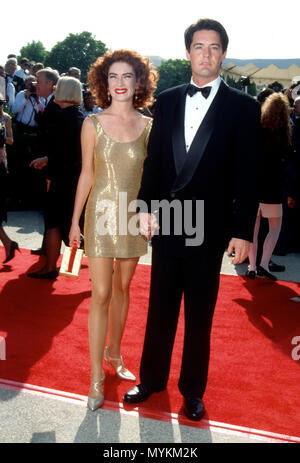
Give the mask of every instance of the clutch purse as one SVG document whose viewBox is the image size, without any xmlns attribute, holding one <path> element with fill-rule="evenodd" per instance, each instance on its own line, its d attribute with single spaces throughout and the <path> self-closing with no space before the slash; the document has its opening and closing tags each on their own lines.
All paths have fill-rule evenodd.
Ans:
<svg viewBox="0 0 300 463">
<path fill-rule="evenodd" d="M 82 249 L 78 249 L 77 246 L 71 247 L 66 246 L 64 251 L 60 269 L 59 275 L 71 278 L 78 278 L 80 269 L 84 251 Z"/>
</svg>

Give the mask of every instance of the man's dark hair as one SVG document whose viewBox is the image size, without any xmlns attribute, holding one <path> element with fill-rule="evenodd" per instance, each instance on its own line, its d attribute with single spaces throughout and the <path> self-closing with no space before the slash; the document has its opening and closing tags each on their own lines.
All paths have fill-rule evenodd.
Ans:
<svg viewBox="0 0 300 463">
<path fill-rule="evenodd" d="M 187 28 L 184 34 L 185 44 L 186 48 L 190 53 L 190 48 L 193 40 L 194 32 L 202 30 L 212 30 L 219 33 L 222 46 L 222 51 L 224 52 L 227 50 L 229 39 L 225 29 L 219 22 L 211 19 L 201 19 Z"/>
</svg>

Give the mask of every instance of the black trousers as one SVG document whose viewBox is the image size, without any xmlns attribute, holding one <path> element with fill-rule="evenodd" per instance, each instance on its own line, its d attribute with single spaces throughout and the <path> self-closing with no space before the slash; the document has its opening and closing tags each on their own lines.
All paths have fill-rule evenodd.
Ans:
<svg viewBox="0 0 300 463">
<path fill-rule="evenodd" d="M 210 351 L 210 337 L 213 315 L 219 287 L 219 278 L 223 252 L 215 253 L 211 256 L 204 252 L 202 257 L 197 256 L 189 257 L 166 257 L 161 255 L 158 247 L 153 246 L 152 253 L 152 267 L 149 306 L 144 345 L 140 369 L 140 381 L 154 391 L 159 391 L 165 389 L 168 381 L 172 353 L 176 332 L 181 303 L 183 294 L 184 300 L 185 330 L 181 369 L 178 385 L 181 394 L 186 397 L 202 397 L 205 391 L 207 380 Z"/>
</svg>

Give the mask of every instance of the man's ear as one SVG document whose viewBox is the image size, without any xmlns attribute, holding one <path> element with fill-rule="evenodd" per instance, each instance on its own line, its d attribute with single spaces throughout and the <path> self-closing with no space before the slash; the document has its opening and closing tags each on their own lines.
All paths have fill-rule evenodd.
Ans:
<svg viewBox="0 0 300 463">
<path fill-rule="evenodd" d="M 190 54 L 188 50 L 186 48 L 185 53 L 186 51 L 186 57 L 189 62 L 190 60 Z"/>
<path fill-rule="evenodd" d="M 227 54 L 227 50 L 225 50 L 222 57 L 222 63 L 220 64 L 224 64 L 223 63 L 226 58 Z"/>
</svg>

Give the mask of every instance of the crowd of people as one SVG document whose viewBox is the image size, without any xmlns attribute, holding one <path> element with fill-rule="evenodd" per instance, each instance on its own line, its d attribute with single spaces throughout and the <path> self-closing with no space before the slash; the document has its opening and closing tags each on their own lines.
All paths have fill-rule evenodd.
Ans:
<svg viewBox="0 0 300 463">
<path fill-rule="evenodd" d="M 277 212 L 267 210 L 263 199 L 258 213 L 254 236 L 254 243 L 250 251 L 250 263 L 248 277 L 255 278 L 256 273 L 262 275 L 265 271 L 269 272 L 267 276 L 272 279 L 277 279 L 270 271 L 284 271 L 284 266 L 278 265 L 271 260 L 272 253 L 278 256 L 300 251 L 300 238 L 299 184 L 296 180 L 299 174 L 300 128 L 300 82 L 292 82 L 289 88 L 284 88 L 279 82 L 273 82 L 259 92 L 257 100 L 262 106 L 263 115 L 264 153 L 261 180 L 261 189 L 267 192 L 267 197 L 273 196 L 270 204 L 274 204 L 274 195 L 280 208 Z M 49 70 L 51 86 L 46 97 L 37 94 L 38 76 L 41 70 L 45 69 L 43 63 L 32 62 L 25 58 L 21 58 L 18 64 L 16 55 L 8 55 L 5 65 L 0 65 L 0 78 L 5 79 L 5 92 L 1 99 L 2 125 L 6 127 L 6 142 L 2 149 L 2 167 L 8 174 L 2 182 L 2 188 L 6 193 L 6 201 L 11 209 L 44 209 L 47 188 L 46 169 L 42 171 L 40 161 L 34 162 L 38 158 L 42 158 L 45 151 L 49 151 L 45 135 L 47 123 L 46 118 L 42 116 L 48 98 L 52 99 L 55 86 L 60 77 L 69 76 L 81 81 L 81 71 L 76 67 L 71 67 L 64 73 L 59 75 L 57 71 Z M 80 109 L 85 118 L 90 114 L 98 114 L 101 110 L 87 84 L 81 83 L 82 93 Z M 9 243 L 4 238 L 8 248 L 17 245 Z M 45 239 L 41 252 L 45 252 Z M 266 123 L 266 111 L 269 122 Z M 2 214 L 2 222 L 6 216 Z M 54 270 L 53 264 L 50 271 Z"/>
<path fill-rule="evenodd" d="M 295 82 L 287 90 L 275 82 L 259 93 L 256 99 L 228 87 L 220 77 L 220 66 L 226 55 L 228 36 L 222 25 L 212 20 L 200 20 L 185 31 L 185 44 L 192 71 L 191 82 L 162 93 L 154 104 L 154 97 L 158 76 L 148 60 L 137 53 L 124 50 L 108 52 L 90 67 L 88 87 L 80 82 L 81 71 L 73 66 L 62 76 L 55 70 L 22 58 L 18 66 L 16 57 L 10 55 L 0 71 L 5 91 L 0 100 L 0 237 L 6 252 L 5 264 L 13 258 L 19 246 L 7 236 L 1 224 L 6 220 L 6 199 L 13 204 L 24 201 L 32 206 L 37 197 L 44 213 L 45 231 L 41 249 L 32 252 L 46 255 L 44 267 L 27 275 L 32 278 L 54 280 L 58 277 L 57 265 L 61 244 L 81 246 L 82 235 L 91 273 L 92 297 L 89 321 L 91 364 L 91 382 L 88 405 L 91 410 L 99 408 L 104 401 L 103 388 L 105 377 L 102 366 L 105 359 L 122 379 L 134 381 L 135 377 L 124 365 L 120 351 L 129 305 L 129 288 L 139 257 L 147 252 L 147 239 L 152 239 L 152 270 L 148 319 L 140 371 L 141 383 L 126 394 L 123 401 L 130 403 L 140 402 L 166 388 L 182 293 L 185 297 L 186 330 L 179 388 L 185 400 L 185 414 L 192 420 L 199 420 L 205 412 L 202 398 L 206 387 L 209 353 L 209 338 L 218 290 L 221 260 L 227 246 L 229 255 L 234 255 L 233 264 L 241 264 L 249 254 L 248 278 L 260 276 L 276 281 L 273 271 L 285 270 L 271 260 L 272 255 L 300 251 L 300 95 Z M 174 226 L 166 237 L 150 203 L 155 199 L 181 202 L 184 219 L 189 212 L 185 202 L 204 199 L 204 241 L 199 245 L 186 246 L 187 230 L 178 235 Z M 117 233 L 120 215 L 118 194 L 126 191 L 127 205 L 138 198 L 143 204 L 139 209 L 140 233 L 136 235 Z M 103 202 L 115 205 L 109 213 L 117 228 L 107 233 L 99 233 Z M 141 109 L 151 107 L 154 117 L 147 117 Z M 108 317 L 110 317 L 108 343 L 105 347 L 108 329 Z M 197 219 L 192 208 L 191 223 Z M 234 176 L 232 183 L 227 181 L 229 175 Z"/>
<path fill-rule="evenodd" d="M 22 58 L 17 64 L 17 58 L 13 55 L 9 55 L 5 64 L 0 66 L 0 77 L 2 84 L 0 91 L 5 111 L 10 116 L 15 142 L 6 148 L 9 167 L 8 199 L 10 208 L 17 209 L 30 209 L 34 208 L 41 209 L 44 201 L 45 181 L 44 175 L 35 171 L 30 166 L 31 161 L 43 154 L 45 141 L 39 134 L 40 129 L 39 124 L 40 117 L 45 108 L 46 98 L 37 93 L 37 83 L 39 72 L 45 68 L 43 64 L 30 62 L 27 58 Z M 90 114 L 99 112 L 100 108 L 96 107 L 94 99 L 90 91 L 85 84 L 81 83 L 82 97 L 80 108 L 85 117 Z M 55 86 L 59 77 L 67 76 L 76 78 L 80 82 L 81 70 L 75 67 L 71 67 L 64 73 L 59 75 L 57 71 L 52 85 Z"/>
</svg>

